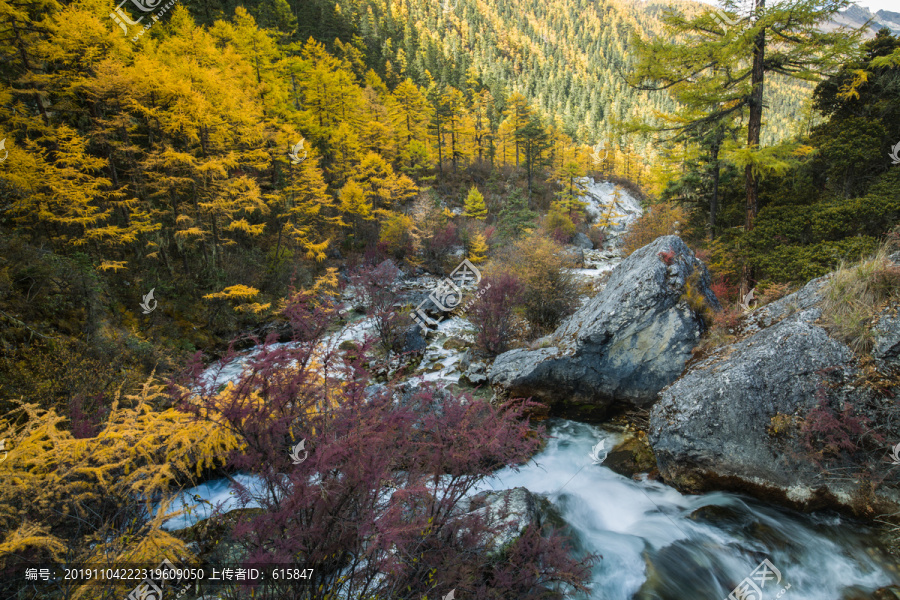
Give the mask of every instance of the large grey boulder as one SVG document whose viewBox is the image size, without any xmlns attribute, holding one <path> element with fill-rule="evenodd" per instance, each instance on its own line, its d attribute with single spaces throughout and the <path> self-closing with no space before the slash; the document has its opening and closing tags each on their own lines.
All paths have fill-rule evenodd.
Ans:
<svg viewBox="0 0 900 600">
<path fill-rule="evenodd" d="M 572 245 L 578 248 L 586 250 L 591 250 L 594 248 L 594 244 L 586 234 L 580 232 L 575 234 L 572 240 Z"/>
<path fill-rule="evenodd" d="M 664 236 L 638 250 L 614 269 L 605 288 L 570 317 L 543 343 L 547 346 L 535 350 L 517 349 L 498 356 L 488 375 L 498 397 L 528 397 L 549 404 L 553 413 L 567 416 L 602 417 L 611 403 L 622 402 L 642 408 L 655 400 L 659 391 L 680 375 L 704 328 L 701 312 L 719 309 L 719 303 L 709 288 L 709 274 L 704 266 L 678 236 Z M 689 306 L 686 290 L 693 290 L 694 307 Z"/>
<path fill-rule="evenodd" d="M 862 385 L 859 359 L 847 345 L 833 338 L 818 323 L 826 278 L 818 278 L 795 293 L 750 313 L 740 328 L 739 340 L 713 351 L 709 356 L 691 365 L 684 375 L 660 393 L 660 400 L 651 411 L 650 442 L 663 478 L 685 491 L 698 492 L 716 489 L 741 490 L 765 499 L 802 509 L 827 507 L 851 509 L 859 505 L 860 484 L 851 474 L 863 472 L 862 465 L 843 466 L 840 477 L 829 476 L 827 467 L 814 463 L 803 443 L 798 424 L 826 397 L 836 406 L 866 407 L 882 402 L 870 386 Z M 896 473 L 891 477 L 889 463 L 874 468 L 885 480 L 864 503 L 887 512 L 900 508 Z M 874 358 L 896 356 L 900 324 L 887 312 L 873 329 L 875 339 Z"/>
</svg>

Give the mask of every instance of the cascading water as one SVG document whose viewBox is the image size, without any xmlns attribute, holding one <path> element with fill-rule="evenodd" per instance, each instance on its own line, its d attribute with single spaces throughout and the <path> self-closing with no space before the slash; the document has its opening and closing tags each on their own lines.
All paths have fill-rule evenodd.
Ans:
<svg viewBox="0 0 900 600">
<path fill-rule="evenodd" d="M 607 450 L 619 440 L 619 434 L 578 422 L 556 419 L 547 422 L 551 437 L 543 450 L 517 471 L 505 468 L 478 490 L 524 487 L 546 498 L 568 526 L 579 551 L 600 556 L 594 568 L 590 594 L 574 600 L 724 600 L 767 559 L 769 569 L 750 584 L 760 585 L 762 594 L 733 595 L 739 600 L 846 600 L 848 589 L 856 589 L 865 597 L 877 588 L 900 583 L 900 576 L 869 546 L 864 528 L 833 515 L 805 515 L 764 505 L 734 494 L 718 493 L 686 496 L 659 482 L 626 478 L 597 463 L 589 454 L 601 440 Z M 190 507 L 190 512 L 167 523 L 168 528 L 180 529 L 208 517 L 214 505 L 224 512 L 239 507 L 226 478 L 184 491 L 173 509 Z M 459 357 L 432 339 L 421 364 L 443 366 L 416 377 L 421 381 L 444 383 L 457 381 Z M 640 211 L 638 202 L 626 194 L 615 197 L 613 184 L 590 182 L 596 193 L 585 199 L 601 208 L 624 197 L 625 224 Z M 239 378 L 247 358 L 243 358 L 207 371 L 206 379 L 219 385 Z M 346 340 L 360 340 L 371 333 L 371 321 L 363 318 L 328 339 L 331 346 Z M 455 317 L 441 322 L 439 333 L 460 335 L 466 320 Z M 575 270 L 582 275 L 594 276 L 611 269 L 618 260 L 606 258 L 600 268 Z M 253 475 L 238 474 L 233 478 L 252 491 L 259 485 Z"/>
<path fill-rule="evenodd" d="M 768 507 L 733 494 L 719 493 L 688 496 L 655 481 L 634 481 L 593 462 L 589 452 L 601 439 L 609 449 L 618 441 L 618 435 L 583 423 L 554 419 L 549 422 L 550 439 L 545 449 L 517 472 L 509 469 L 499 472 L 484 489 L 505 489 L 522 486 L 547 498 L 566 522 L 582 551 L 602 556 L 594 568 L 591 598 L 607 600 L 722 600 L 766 558 L 780 573 L 780 582 L 772 572 L 764 585 L 762 599 L 752 594 L 745 597 L 754 600 L 771 600 L 789 586 L 782 596 L 794 600 L 839 600 L 844 590 L 852 585 L 870 591 L 899 581 L 868 547 L 864 532 L 836 516 L 804 515 Z"/>
<path fill-rule="evenodd" d="M 763 595 L 735 596 L 740 600 L 841 600 L 851 585 L 866 593 L 900 580 L 869 546 L 863 529 L 834 515 L 805 515 L 767 506 L 733 494 L 716 493 L 688 496 L 656 481 L 629 479 L 595 462 L 589 453 L 601 439 L 608 450 L 621 436 L 591 425 L 553 418 L 547 428 L 551 436 L 545 448 L 520 470 L 504 469 L 474 492 L 522 487 L 546 498 L 569 527 L 579 552 L 601 556 L 594 567 L 590 594 L 572 600 L 726 600 L 733 589 L 767 559 L 780 577 L 771 572 L 762 587 Z M 209 516 L 211 505 L 224 512 L 239 507 L 225 478 L 185 490 L 172 508 L 192 507 L 191 511 L 167 523 L 169 530 L 186 527 Z M 239 474 L 234 478 L 252 492 L 258 486 L 255 476 Z"/>
</svg>

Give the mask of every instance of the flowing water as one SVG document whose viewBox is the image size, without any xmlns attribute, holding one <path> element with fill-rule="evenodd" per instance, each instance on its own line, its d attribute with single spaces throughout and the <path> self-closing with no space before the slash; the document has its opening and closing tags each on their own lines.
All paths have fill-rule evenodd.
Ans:
<svg viewBox="0 0 900 600">
<path fill-rule="evenodd" d="M 523 487 L 548 499 L 570 529 L 580 553 L 599 555 L 591 580 L 591 593 L 580 600 L 727 600 L 729 593 L 766 559 L 772 567 L 761 588 L 762 596 L 747 595 L 746 600 L 841 600 L 846 589 L 854 585 L 867 593 L 900 580 L 870 547 L 864 529 L 833 514 L 806 515 L 768 506 L 728 492 L 686 496 L 661 483 L 624 477 L 594 462 L 589 454 L 600 440 L 608 451 L 621 439 L 619 434 L 578 422 L 551 418 L 547 426 L 551 436 L 545 448 L 520 470 L 504 469 L 485 483 L 481 490 Z M 166 523 L 169 530 L 185 527 L 209 516 L 211 504 L 225 512 L 239 507 L 226 478 L 185 490 L 173 508 L 191 507 L 191 512 Z M 258 486 L 254 476 L 239 474 L 234 478 L 252 491 Z"/>
<path fill-rule="evenodd" d="M 770 507 L 730 493 L 683 495 L 672 488 L 654 481 L 634 481 L 597 464 L 589 457 L 593 446 L 603 439 L 606 450 L 619 440 L 618 434 L 578 422 L 554 419 L 549 422 L 550 439 L 545 449 L 517 472 L 507 468 L 490 481 L 485 489 L 505 489 L 522 486 L 547 498 L 567 523 L 583 552 L 601 554 L 593 572 L 592 592 L 587 598 L 609 600 L 652 599 L 665 600 L 722 600 L 766 558 L 779 573 L 780 581 L 772 570 L 762 587 L 762 597 L 747 595 L 748 600 L 771 600 L 777 596 L 792 600 L 839 600 L 844 589 L 855 585 L 869 591 L 899 581 L 886 565 L 878 561 L 861 527 L 833 515 L 805 515 Z"/>
<path fill-rule="evenodd" d="M 578 422 L 554 419 L 547 422 L 551 437 L 545 448 L 520 470 L 505 469 L 486 482 L 482 489 L 502 490 L 521 486 L 547 499 L 567 525 L 580 553 L 599 555 L 592 574 L 591 593 L 577 600 L 727 600 L 736 585 L 759 586 L 759 594 L 734 594 L 738 600 L 844 600 L 852 586 L 864 595 L 889 584 L 900 584 L 895 565 L 889 566 L 872 547 L 864 527 L 832 514 L 805 515 L 768 506 L 734 494 L 720 493 L 686 496 L 659 482 L 626 478 L 595 462 L 589 454 L 600 441 L 609 450 L 620 440 L 619 434 Z M 214 505 L 224 512 L 239 507 L 227 478 L 185 490 L 172 508 L 190 508 L 190 512 L 166 523 L 168 529 L 180 529 L 208 517 Z M 432 337 L 422 363 L 426 372 L 417 379 L 442 384 L 459 380 L 458 352 L 446 350 Z M 222 384 L 239 378 L 249 354 L 206 372 L 207 380 Z M 363 318 L 328 339 L 330 345 L 371 336 L 371 321 Z M 607 205 L 615 190 L 612 184 L 590 181 L 594 195 L 589 198 L 597 211 Z M 465 337 L 466 320 L 456 317 L 441 322 L 439 334 Z M 641 210 L 629 195 L 614 199 L 624 214 L 622 228 Z M 252 491 L 260 486 L 252 475 L 238 474 L 233 478 Z M 582 274 L 593 275 L 610 270 L 619 260 L 615 260 Z M 757 567 L 767 559 L 763 573 Z"/>
</svg>

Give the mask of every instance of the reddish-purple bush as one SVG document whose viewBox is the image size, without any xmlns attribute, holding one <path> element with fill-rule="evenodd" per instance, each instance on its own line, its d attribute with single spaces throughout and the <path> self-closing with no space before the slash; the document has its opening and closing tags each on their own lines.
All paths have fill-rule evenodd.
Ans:
<svg viewBox="0 0 900 600">
<path fill-rule="evenodd" d="M 674 250 L 669 250 L 667 251 L 663 251 L 658 253 L 658 257 L 669 267 L 673 262 L 675 254 Z"/>
<path fill-rule="evenodd" d="M 436 227 L 431 236 L 428 236 L 422 246 L 424 257 L 429 267 L 433 269 L 440 269 L 444 266 L 443 262 L 446 257 L 457 248 L 463 246 L 459 231 L 456 225 L 451 222 L 443 226 Z"/>
<path fill-rule="evenodd" d="M 596 249 L 601 249 L 606 239 L 606 235 L 603 229 L 599 227 L 590 227 L 588 230 L 587 235 L 593 244 Z"/>
<path fill-rule="evenodd" d="M 711 289 L 722 305 L 733 303 L 738 300 L 738 290 L 737 286 L 730 284 L 725 277 L 716 276 L 710 286 Z"/>
<path fill-rule="evenodd" d="M 71 421 L 71 429 L 73 437 L 80 439 L 96 436 L 100 429 L 100 425 L 109 414 L 105 393 L 101 392 L 88 401 L 81 395 L 76 395 L 69 402 L 69 417 Z"/>
<path fill-rule="evenodd" d="M 372 265 L 377 265 L 388 259 L 387 244 L 382 242 L 377 242 L 367 246 L 363 255 L 362 262 L 363 264 Z"/>
<path fill-rule="evenodd" d="M 461 597 L 487 600 L 561 598 L 567 589 L 584 590 L 593 557 L 575 561 L 557 533 L 529 528 L 517 540 L 491 555 L 492 536 L 501 528 L 489 511 L 467 511 L 469 495 L 497 468 L 518 466 L 535 452 L 544 438 L 543 428 L 532 429 L 522 415 L 535 404 L 521 401 L 498 407 L 425 386 L 402 389 L 387 386 L 376 392 L 367 392 L 369 378 L 358 362 L 347 364 L 341 354 L 306 340 L 302 343 L 276 346 L 266 342 L 249 360 L 239 383 L 220 392 L 196 377 L 187 389 L 200 389 L 199 398 L 190 403 L 197 415 L 213 415 L 245 442 L 243 450 L 230 457 L 230 467 L 255 473 L 265 485 L 259 493 L 242 487 L 236 496 L 243 503 L 257 502 L 264 511 L 244 515 L 235 526 L 232 538 L 245 548 L 247 563 L 287 563 L 314 566 L 307 588 L 267 582 L 266 598 L 384 598 L 407 600 L 439 597 L 454 587 Z M 289 309 L 295 319 L 326 318 L 334 314 L 307 305 Z M 303 438 L 308 457 L 295 465 L 288 452 Z M 306 332 L 313 327 L 299 323 Z"/>
<path fill-rule="evenodd" d="M 504 273 L 496 277 L 487 276 L 480 281 L 478 297 L 473 307 L 467 313 L 476 330 L 476 343 L 479 348 L 491 355 L 498 355 L 507 349 L 511 338 L 513 309 L 521 300 L 524 287 L 520 280 L 512 274 Z"/>
<path fill-rule="evenodd" d="M 549 237 L 555 242 L 561 245 L 564 245 L 570 243 L 573 237 L 573 236 L 566 228 L 558 227 L 551 230 Z"/>
<path fill-rule="evenodd" d="M 387 260 L 375 267 L 361 267 L 350 275 L 350 280 L 357 293 L 361 295 L 369 316 L 373 319 L 379 342 L 386 353 L 398 349 L 403 335 L 412 322 L 408 313 L 399 306 L 400 298 L 399 287 L 400 289 L 401 270 L 391 261 Z"/>
<path fill-rule="evenodd" d="M 877 441 L 881 441 L 881 436 L 871 431 L 869 427 L 870 420 L 866 416 L 858 414 L 854 406 L 848 402 L 844 402 L 840 410 L 834 410 L 828 397 L 823 383 L 817 388 L 816 395 L 818 402 L 816 407 L 807 414 L 801 427 L 801 433 L 804 445 L 811 459 L 819 465 L 825 460 L 843 457 L 848 458 L 863 449 L 863 442 L 868 435 Z M 835 369 L 826 369 L 819 373 L 824 374 L 836 371 Z"/>
</svg>

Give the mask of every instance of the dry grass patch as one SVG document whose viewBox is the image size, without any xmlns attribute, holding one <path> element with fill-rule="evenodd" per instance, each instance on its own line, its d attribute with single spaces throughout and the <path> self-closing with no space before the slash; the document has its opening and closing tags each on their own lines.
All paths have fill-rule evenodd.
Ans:
<svg viewBox="0 0 900 600">
<path fill-rule="evenodd" d="M 841 265 L 829 279 L 825 286 L 821 322 L 827 331 L 835 338 L 847 344 L 855 352 L 861 354 L 868 353 L 873 346 L 874 338 L 871 328 L 875 317 L 887 303 L 900 297 L 900 267 L 889 261 L 887 248 L 883 246 L 874 256 L 853 265 Z"/>
</svg>

